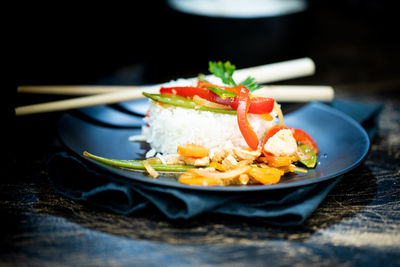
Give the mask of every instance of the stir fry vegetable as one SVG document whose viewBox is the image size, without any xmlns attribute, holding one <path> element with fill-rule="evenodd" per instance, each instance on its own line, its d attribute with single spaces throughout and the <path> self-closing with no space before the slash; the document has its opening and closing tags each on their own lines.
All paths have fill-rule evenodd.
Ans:
<svg viewBox="0 0 400 267">
<path fill-rule="evenodd" d="M 163 87 L 159 90 L 161 95 L 175 95 L 184 97 L 188 98 L 192 98 L 196 95 L 211 102 L 227 106 L 233 110 L 236 110 L 238 106 L 238 97 L 226 97 L 225 99 L 219 96 L 215 93 L 211 91 L 206 88 L 200 87 L 196 87 L 186 86 L 184 87 Z M 259 97 L 253 97 L 253 95 L 250 99 L 250 103 L 248 112 L 254 114 L 261 114 L 270 113 L 273 109 L 275 101 L 271 98 Z M 144 93 L 145 96 L 149 97 L 148 94 Z M 217 84 L 213 87 L 216 88 Z M 186 108 L 191 108 L 190 106 Z M 217 110 L 213 112 L 218 112 Z M 231 90 L 236 90 L 236 88 L 234 89 Z"/>
<path fill-rule="evenodd" d="M 247 118 L 247 115 L 250 103 L 249 102 L 249 91 L 243 86 L 242 85 L 239 93 L 237 113 L 237 117 L 239 128 L 247 144 L 248 144 L 251 149 L 255 150 L 258 148 L 259 142 L 257 135 L 252 128 Z"/>
<path fill-rule="evenodd" d="M 145 93 L 145 92 L 142 94 L 149 98 L 160 103 L 176 106 L 184 108 L 194 109 L 198 110 L 216 112 L 214 113 L 233 114 L 237 114 L 236 110 L 227 109 L 211 108 L 209 107 L 196 104 L 193 100 L 188 98 L 182 97 L 178 95 L 160 94 L 153 94 Z"/>
<path fill-rule="evenodd" d="M 209 155 L 209 150 L 203 146 L 191 144 L 184 144 L 186 145 L 182 145 L 178 146 L 177 151 L 180 155 L 188 157 L 193 157 L 198 158 L 205 157 Z"/>
<path fill-rule="evenodd" d="M 142 160 L 125 160 L 113 159 L 97 156 L 86 151 L 82 153 L 84 156 L 97 161 L 110 165 L 117 167 L 128 168 L 126 169 L 146 170 Z M 194 168 L 194 166 L 188 165 L 174 165 L 172 164 L 170 165 L 158 163 L 153 163 L 151 164 L 149 163 L 152 168 L 157 171 L 172 172 L 184 172 L 190 169 Z"/>
<path fill-rule="evenodd" d="M 298 150 L 296 154 L 297 159 L 304 165 L 309 168 L 313 168 L 316 166 L 317 160 L 317 156 L 315 151 L 307 145 L 306 144 L 302 144 L 298 146 Z"/>
</svg>

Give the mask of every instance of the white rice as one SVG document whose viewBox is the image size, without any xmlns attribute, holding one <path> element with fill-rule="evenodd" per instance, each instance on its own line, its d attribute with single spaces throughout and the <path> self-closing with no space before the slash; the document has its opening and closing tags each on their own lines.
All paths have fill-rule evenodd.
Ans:
<svg viewBox="0 0 400 267">
<path fill-rule="evenodd" d="M 196 86 L 197 83 L 197 79 L 189 79 L 179 78 L 181 79 L 173 80 L 172 80 L 166 83 L 162 84 L 163 87 L 167 87 L 184 86 Z M 210 76 L 206 78 L 208 79 L 206 80 L 214 84 L 222 86 L 226 85 L 222 83 L 221 79 L 218 78 L 214 76 Z"/>
<path fill-rule="evenodd" d="M 201 145 L 209 149 L 225 147 L 227 142 L 231 142 L 233 146 L 242 147 L 248 147 L 239 129 L 236 115 L 223 114 L 206 111 L 202 111 L 169 106 L 164 107 L 152 101 L 149 112 L 149 116 L 145 118 L 145 122 L 150 126 L 143 127 L 143 134 L 146 138 L 146 140 L 154 151 L 165 154 L 176 153 L 178 145 L 187 144 L 194 144 Z M 250 123 L 259 138 L 261 142 L 266 130 L 276 123 L 273 121 L 266 121 L 261 119 L 259 115 L 249 114 L 248 117 Z"/>
</svg>

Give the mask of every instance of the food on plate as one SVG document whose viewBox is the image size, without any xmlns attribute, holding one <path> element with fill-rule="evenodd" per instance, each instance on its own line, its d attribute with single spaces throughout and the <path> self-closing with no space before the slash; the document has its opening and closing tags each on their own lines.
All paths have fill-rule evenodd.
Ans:
<svg viewBox="0 0 400 267">
<path fill-rule="evenodd" d="M 120 160 L 103 158 L 84 152 L 85 156 L 114 166 L 145 170 L 152 177 L 158 177 L 160 171 L 180 172 L 179 182 L 186 184 L 203 186 L 232 185 L 274 184 L 279 182 L 284 174 L 290 172 L 308 172 L 301 165 L 307 168 L 315 168 L 317 160 L 318 148 L 311 136 L 301 129 L 289 127 L 284 124 L 282 112 L 278 103 L 272 98 L 255 96 L 254 92 L 261 88 L 251 76 L 238 83 L 232 78 L 236 67 L 229 62 L 209 62 L 209 71 L 214 75 L 206 79 L 200 75 L 197 81 L 180 79 L 161 86 L 159 94 L 142 93 L 150 99 L 150 107 L 144 119 L 146 124 L 142 130 L 142 136 L 133 138 L 145 140 L 151 148 L 146 155 L 146 160 Z"/>
</svg>

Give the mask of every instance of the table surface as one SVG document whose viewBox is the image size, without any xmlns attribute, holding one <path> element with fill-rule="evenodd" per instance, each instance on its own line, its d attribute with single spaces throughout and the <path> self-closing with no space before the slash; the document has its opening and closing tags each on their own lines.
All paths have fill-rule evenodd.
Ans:
<svg viewBox="0 0 400 267">
<path fill-rule="evenodd" d="M 339 38 L 320 31 L 310 56 L 316 61 L 317 73 L 313 77 L 298 79 L 284 84 L 329 84 L 335 87 L 337 99 L 355 100 L 367 103 L 385 103 L 379 118 L 379 130 L 372 142 L 370 154 L 363 164 L 343 177 L 313 214 L 302 225 L 295 227 L 282 227 L 270 226 L 240 218 L 231 218 L 203 216 L 190 220 L 174 221 L 152 212 L 145 212 L 131 216 L 117 215 L 62 196 L 56 193 L 48 183 L 45 168 L 46 159 L 58 146 L 54 125 L 58 118 L 57 114 L 51 114 L 20 118 L 16 120 L 17 137 L 19 141 L 15 146 L 15 157 L 0 186 L 0 211 L 2 215 L 0 265 L 115 265 L 160 266 L 214 266 L 222 265 L 243 266 L 250 264 L 263 266 L 269 263 L 276 265 L 315 265 L 322 266 L 345 265 L 372 265 L 393 266 L 400 265 L 400 108 L 399 43 L 374 31 L 366 30 L 367 26 L 347 17 L 339 25 L 331 26 L 330 32 L 342 33 Z M 336 20 L 339 15 L 323 11 L 320 16 L 329 15 Z M 357 38 L 352 38 L 349 31 L 357 33 Z M 344 26 L 351 30 L 342 32 Z"/>
</svg>

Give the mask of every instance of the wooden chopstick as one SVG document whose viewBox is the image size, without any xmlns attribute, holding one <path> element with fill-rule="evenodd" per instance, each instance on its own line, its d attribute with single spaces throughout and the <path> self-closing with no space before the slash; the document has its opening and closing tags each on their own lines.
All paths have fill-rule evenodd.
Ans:
<svg viewBox="0 0 400 267">
<path fill-rule="evenodd" d="M 71 99 L 56 101 L 49 102 L 45 103 L 22 106 L 15 108 L 15 113 L 17 116 L 22 115 L 59 111 L 93 106 L 97 105 L 112 104 L 125 101 L 138 99 L 143 98 L 142 92 L 154 93 L 158 92 L 159 88 L 158 86 L 152 88 L 146 87 L 144 90 L 142 89 L 117 91 L 117 92 L 79 97 Z"/>
<path fill-rule="evenodd" d="M 157 93 L 159 89 L 158 85 L 153 87 L 146 87 L 142 89 L 128 90 L 124 90 L 112 93 L 85 96 L 71 99 L 31 105 L 18 107 L 14 110 L 17 116 L 39 113 L 59 111 L 98 105 L 111 104 L 126 101 L 144 98 L 141 92 Z M 331 101 L 334 97 L 334 91 L 332 87 L 328 86 L 264 86 L 263 88 L 254 92 L 254 95 L 259 96 L 266 96 L 274 98 L 277 102 L 297 102 L 320 101 Z"/>
<path fill-rule="evenodd" d="M 103 86 L 51 86 L 53 87 L 39 86 L 31 87 L 25 86 L 21 86 L 18 91 L 28 93 L 49 93 L 91 95 L 71 99 L 18 107 L 15 110 L 16 115 L 24 115 L 47 112 L 60 111 L 97 105 L 112 104 L 120 102 L 143 98 L 142 92 L 156 93 L 162 84 L 148 86 L 135 86 L 131 87 L 119 86 L 113 86 L 109 87 Z M 306 76 L 314 74 L 315 70 L 315 63 L 309 58 L 298 59 L 238 70 L 234 74 L 234 80 L 242 80 L 249 76 L 254 77 L 258 83 L 265 83 Z M 310 101 L 314 100 L 325 101 L 330 101 L 333 96 L 333 88 L 325 86 L 300 86 L 272 86 L 258 90 L 257 94 L 263 94 L 274 98 L 279 102 L 287 101 L 292 102 Z M 196 78 L 191 78 L 188 80 L 196 80 Z"/>
<path fill-rule="evenodd" d="M 333 87 L 329 86 L 324 86 L 320 85 L 318 86 L 312 85 L 314 86 L 307 85 L 303 86 L 281 85 L 272 85 L 270 86 L 264 86 L 260 89 L 253 92 L 252 95 L 257 96 L 274 98 L 278 102 L 307 102 L 314 101 L 329 102 L 334 99 L 334 91 Z"/>
<path fill-rule="evenodd" d="M 111 93 L 126 90 L 144 89 L 142 88 L 146 86 L 114 86 L 92 85 L 24 85 L 17 88 L 17 93 L 38 94 L 43 94 L 66 95 L 91 95 L 98 94 Z"/>
<path fill-rule="evenodd" d="M 298 59 L 263 65 L 244 69 L 238 69 L 234 74 L 234 79 L 238 81 L 244 80 L 246 77 L 251 76 L 260 84 L 280 81 L 283 80 L 313 75 L 315 71 L 315 63 L 309 58 L 301 58 Z M 47 86 L 39 85 L 27 85 L 23 86 L 18 86 L 18 93 L 45 94 L 76 95 L 85 95 L 109 93 L 125 90 L 138 89 L 143 89 L 143 86 L 111 86 L 89 85 L 45 85 Z M 198 78 L 189 78 L 189 80 L 195 80 Z M 162 84 L 154 85 L 155 86 L 162 86 Z M 212 76 L 207 74 L 206 78 Z"/>
</svg>

